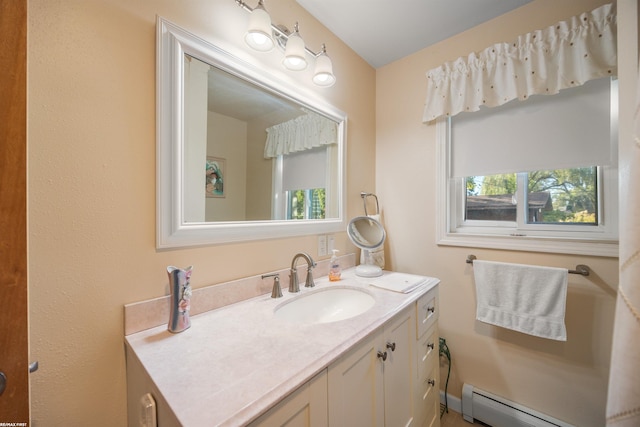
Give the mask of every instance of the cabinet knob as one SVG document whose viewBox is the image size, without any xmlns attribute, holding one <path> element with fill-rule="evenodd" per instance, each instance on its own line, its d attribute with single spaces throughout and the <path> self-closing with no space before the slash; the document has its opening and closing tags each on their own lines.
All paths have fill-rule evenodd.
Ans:
<svg viewBox="0 0 640 427">
<path fill-rule="evenodd" d="M 387 357 L 387 353 L 386 351 L 384 352 L 378 351 L 376 356 L 384 361 L 386 361 Z"/>
<path fill-rule="evenodd" d="M 427 308 L 427 312 L 429 312 L 434 313 L 435 311 L 435 307 L 433 306 L 434 307 L 429 307 Z"/>
<path fill-rule="evenodd" d="M 431 343 L 427 344 L 427 347 L 432 350 L 433 350 L 435 346 L 434 347 L 434 343 Z"/>
<path fill-rule="evenodd" d="M 395 351 L 396 345 L 396 343 L 395 342 L 391 343 L 387 342 L 386 347 L 386 348 L 391 350 L 392 352 Z"/>
<path fill-rule="evenodd" d="M 429 379 L 428 382 L 428 384 L 432 385 L 430 386 L 435 386 L 435 380 L 433 379 Z"/>
</svg>

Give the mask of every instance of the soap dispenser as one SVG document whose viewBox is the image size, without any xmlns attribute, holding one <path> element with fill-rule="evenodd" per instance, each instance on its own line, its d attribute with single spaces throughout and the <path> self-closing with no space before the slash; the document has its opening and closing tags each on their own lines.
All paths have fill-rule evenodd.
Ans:
<svg viewBox="0 0 640 427">
<path fill-rule="evenodd" d="M 333 248 L 332 252 L 332 256 L 330 260 L 329 279 L 331 281 L 339 281 L 341 278 L 341 268 L 339 260 L 337 254 L 338 250 Z"/>
</svg>

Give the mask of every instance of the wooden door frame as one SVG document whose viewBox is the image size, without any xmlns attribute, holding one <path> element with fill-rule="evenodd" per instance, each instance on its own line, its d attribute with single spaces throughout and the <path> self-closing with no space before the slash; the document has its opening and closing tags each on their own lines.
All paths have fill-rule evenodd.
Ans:
<svg viewBox="0 0 640 427">
<path fill-rule="evenodd" d="M 0 0 L 0 39 L 3 43 L 0 52 L 0 65 L 3 75 L 0 79 L 0 269 L 0 369 L 7 377 L 6 388 L 0 398 L 0 422 L 29 425 L 29 381 L 27 271 L 27 138 L 27 113 L 26 109 L 27 63 L 27 0 Z"/>
</svg>

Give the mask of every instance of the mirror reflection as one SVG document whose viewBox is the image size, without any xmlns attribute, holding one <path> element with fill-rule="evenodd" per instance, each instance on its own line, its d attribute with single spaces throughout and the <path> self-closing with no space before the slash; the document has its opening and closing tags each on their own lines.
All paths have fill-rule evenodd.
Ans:
<svg viewBox="0 0 640 427">
<path fill-rule="evenodd" d="M 185 53 L 184 58 L 184 167 L 183 171 L 184 219 L 186 223 L 281 220 L 315 220 L 339 218 L 338 168 L 339 164 L 338 123 L 299 103 L 264 89 L 248 81 Z"/>
<path fill-rule="evenodd" d="M 322 95 L 278 78 L 264 69 L 243 60 L 159 16 L 157 24 L 157 190 L 157 247 L 161 249 L 339 232 L 345 230 L 345 176 L 346 114 L 323 100 Z"/>
</svg>

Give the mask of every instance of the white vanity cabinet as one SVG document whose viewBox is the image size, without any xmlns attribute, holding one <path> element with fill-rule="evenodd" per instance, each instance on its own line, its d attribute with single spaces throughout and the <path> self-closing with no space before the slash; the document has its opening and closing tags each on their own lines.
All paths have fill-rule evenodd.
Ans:
<svg viewBox="0 0 640 427">
<path fill-rule="evenodd" d="M 296 427 L 351 426 L 355 427 L 398 426 L 439 427 L 439 339 L 437 331 L 437 288 L 434 288 L 348 351 L 326 369 L 292 393 L 249 426 L 254 427 Z"/>
<path fill-rule="evenodd" d="M 301 427 L 328 426 L 327 385 L 327 370 L 325 369 L 320 373 L 303 385 L 249 425 L 251 427 L 274 427 L 278 426 Z"/>
<path fill-rule="evenodd" d="M 413 394 L 416 378 L 416 366 L 414 362 L 415 346 L 415 310 L 412 305 L 385 324 L 383 328 L 373 334 L 341 357 L 329 367 L 328 389 L 329 399 L 329 425 L 342 426 L 405 426 L 414 425 L 414 404 Z"/>
<path fill-rule="evenodd" d="M 129 426 L 140 426 L 141 398 L 149 393 L 154 399 L 159 427 L 240 426 L 338 427 L 385 426 L 439 427 L 438 301 L 437 296 L 438 278 L 428 278 L 423 287 L 408 294 L 378 288 L 354 276 L 353 270 L 346 269 L 339 286 L 320 279 L 316 281 L 317 288 L 306 293 L 321 292 L 323 287 L 341 287 L 357 289 L 374 296 L 375 304 L 366 312 L 340 322 L 326 323 L 306 323 L 277 318 L 273 314 L 286 300 L 263 295 L 194 316 L 191 329 L 179 334 L 171 334 L 163 324 L 126 335 L 127 379 Z M 289 296 L 290 300 L 304 296 L 304 289 L 300 295 Z"/>
</svg>

